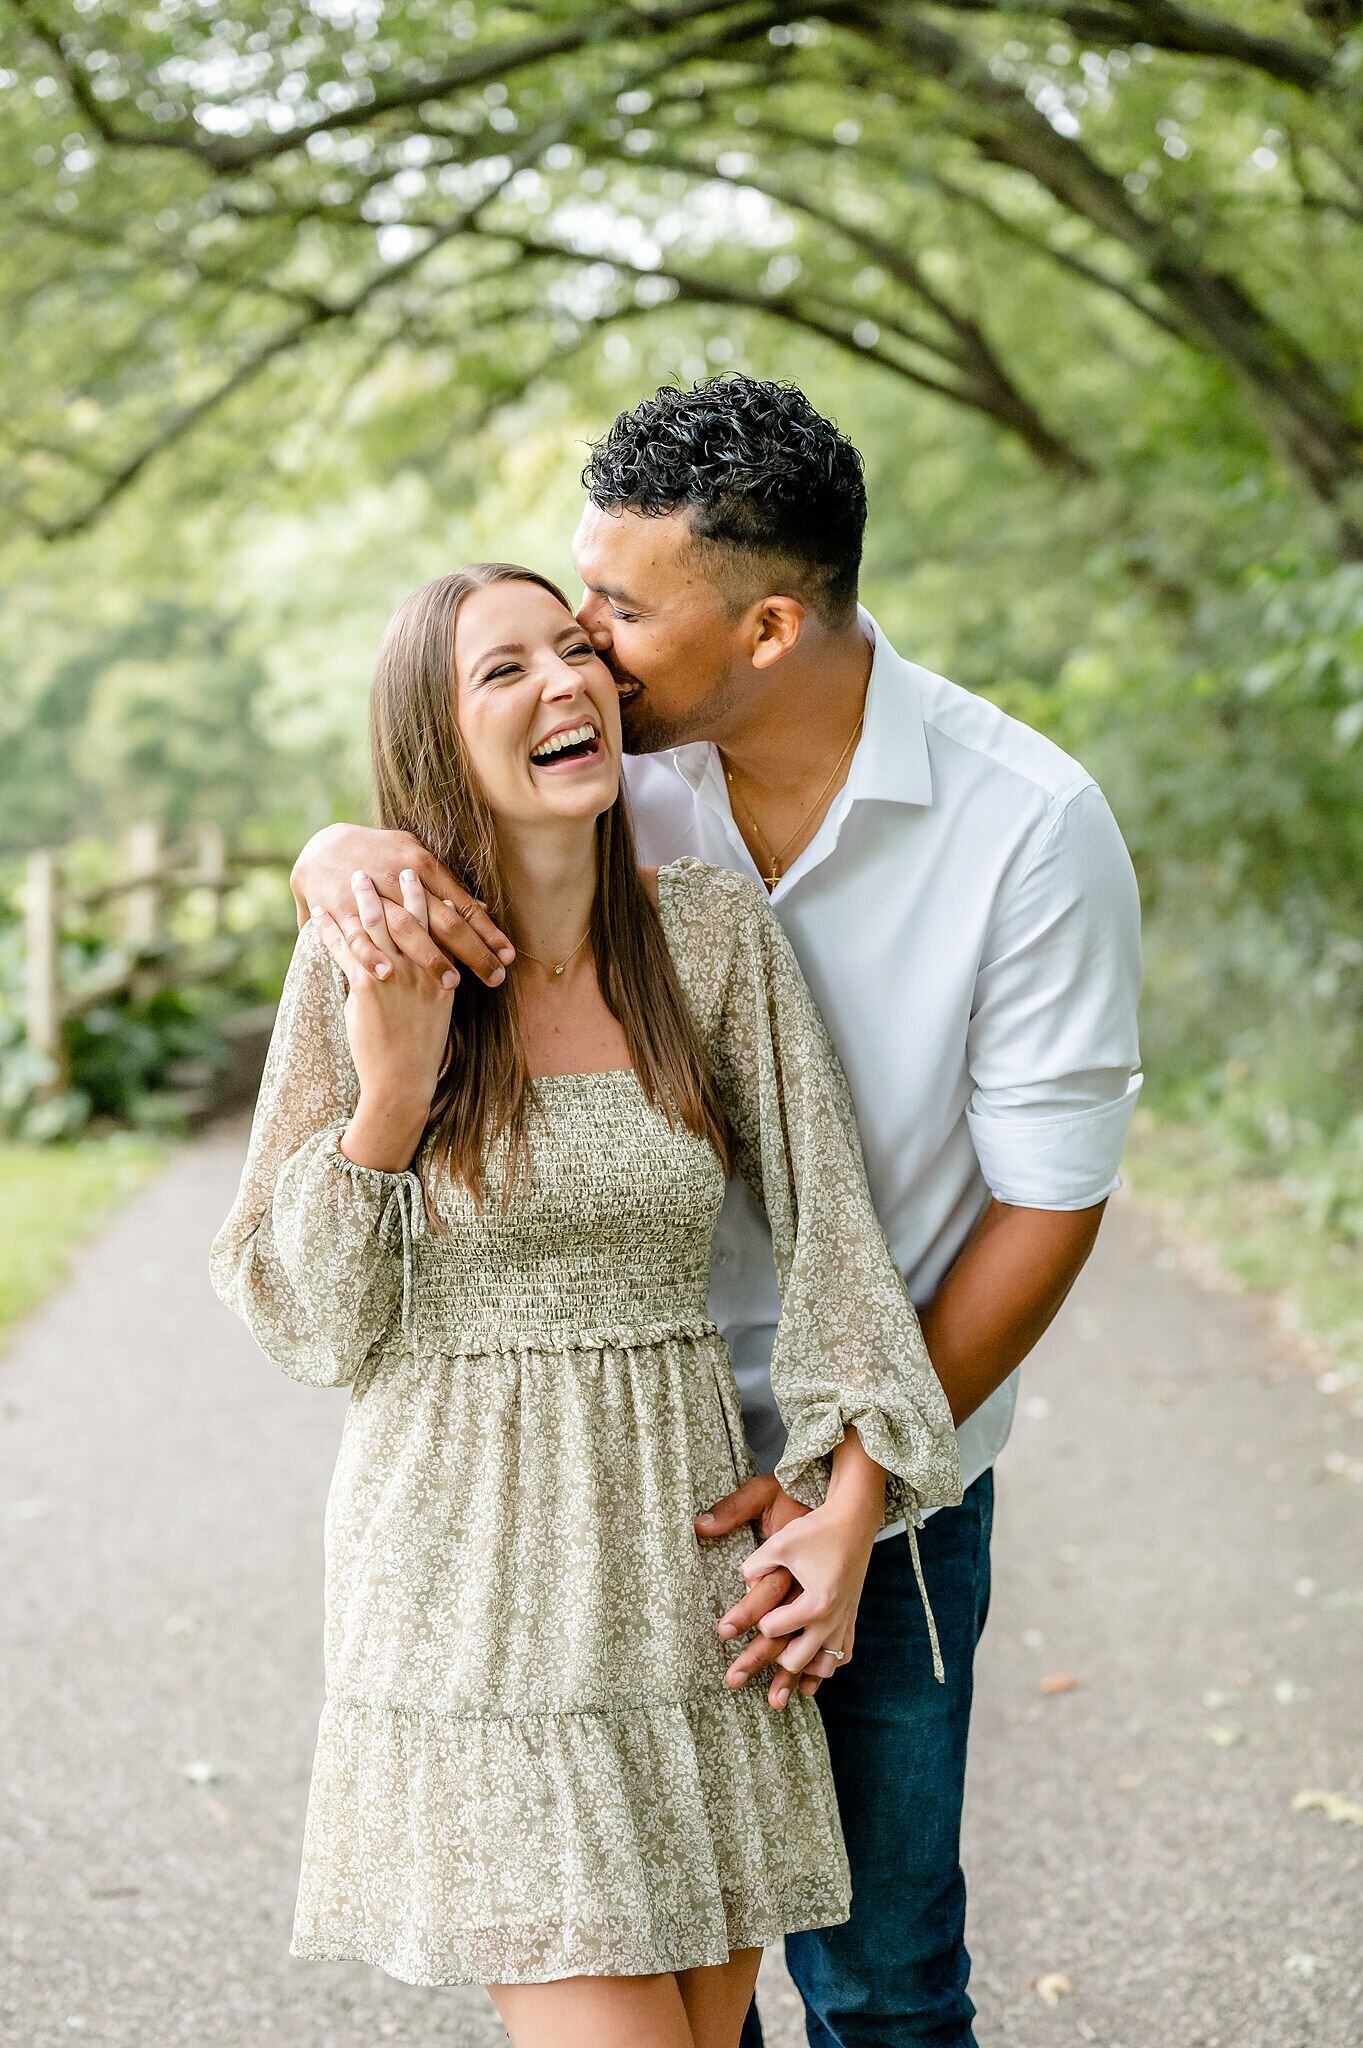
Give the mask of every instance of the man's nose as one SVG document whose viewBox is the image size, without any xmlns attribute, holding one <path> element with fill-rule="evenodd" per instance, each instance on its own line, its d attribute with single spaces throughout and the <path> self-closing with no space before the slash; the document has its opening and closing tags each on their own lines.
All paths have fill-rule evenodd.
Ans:
<svg viewBox="0 0 1363 2048">
<path fill-rule="evenodd" d="M 594 647 L 601 651 L 607 649 L 613 645 L 612 635 L 600 611 L 600 600 L 596 593 L 587 591 L 584 595 L 576 614 L 577 621 L 588 633 Z"/>
</svg>

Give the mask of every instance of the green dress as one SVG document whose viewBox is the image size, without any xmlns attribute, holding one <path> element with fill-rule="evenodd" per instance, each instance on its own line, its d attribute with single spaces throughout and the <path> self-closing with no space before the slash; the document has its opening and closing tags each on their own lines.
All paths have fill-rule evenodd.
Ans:
<svg viewBox="0 0 1363 2048">
<path fill-rule="evenodd" d="M 759 1680 L 732 1694 L 715 1619 L 741 1595 L 752 1530 L 700 1545 L 691 1518 L 751 1473 L 728 1351 L 706 1311 L 711 1239 L 726 1184 L 713 1149 L 649 1105 L 630 1069 L 537 1081 L 529 1181 L 501 1206 L 502 1154 L 491 1152 L 485 1207 L 442 1174 L 431 1190 L 443 1229 L 429 1228 L 418 1176 L 356 1166 L 337 1147 L 359 1091 L 343 1022 L 344 977 L 312 929 L 301 932 L 282 999 L 237 1200 L 212 1249 L 213 1282 L 274 1362 L 300 1381 L 352 1388 L 326 1515 L 325 1685 L 291 1952 L 305 1958 L 362 1960 L 414 1984 L 514 1982 L 680 1970 L 848 1916 L 849 1882 L 819 1710 L 799 1693 L 778 1713 Z M 771 1369 L 790 1437 L 778 1473 L 792 1495 L 817 1505 L 845 1424 L 889 1471 L 889 1519 L 960 1499 L 960 1475 L 950 1414 L 869 1199 L 846 1085 L 786 940 L 755 884 L 688 858 L 659 871 L 662 926 L 738 1140 L 741 1169 L 766 1203 L 784 1302 Z"/>
</svg>

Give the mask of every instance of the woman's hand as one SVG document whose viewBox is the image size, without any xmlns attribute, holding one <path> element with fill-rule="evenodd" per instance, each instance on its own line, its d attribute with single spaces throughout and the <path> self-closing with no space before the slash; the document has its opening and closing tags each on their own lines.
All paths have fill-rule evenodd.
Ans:
<svg viewBox="0 0 1363 2048">
<path fill-rule="evenodd" d="M 360 1086 L 360 1098 L 341 1147 L 355 1163 L 390 1171 L 405 1171 L 421 1139 L 446 1052 L 453 994 L 414 964 L 385 933 L 380 949 L 387 972 L 381 977 L 359 962 L 335 919 L 318 905 L 313 918 L 324 944 L 345 973 L 348 989 L 344 1012 L 348 1039 Z M 399 881 L 408 915 L 425 926 L 425 889 L 412 870 L 403 870 Z M 378 899 L 369 876 L 358 872 L 351 878 L 355 900 L 366 915 L 374 916 Z"/>
<path fill-rule="evenodd" d="M 299 855 L 289 878 L 301 927 L 318 907 L 329 914 L 357 962 L 383 980 L 383 963 L 400 953 L 438 986 L 454 967 L 466 967 L 490 987 L 503 983 L 515 949 L 482 907 L 419 842 L 408 833 L 337 824 L 315 833 Z M 400 881 L 400 872 L 411 871 L 420 883 L 425 914 L 418 918 Z M 355 872 L 363 872 L 374 886 L 363 896 L 352 887 Z"/>
<path fill-rule="evenodd" d="M 774 1573 L 788 1574 L 796 1583 L 796 1596 L 761 1616 L 755 1638 L 729 1667 L 727 1682 L 735 1690 L 768 1664 L 777 1666 L 767 1697 L 773 1708 L 783 1708 L 796 1686 L 806 1697 L 851 1660 L 858 1607 L 874 1540 L 883 1523 L 885 1471 L 866 1454 L 854 1429 L 849 1430 L 834 1452 L 827 1499 L 819 1508 L 791 1520 L 760 1544 L 743 1563 L 743 1574 L 751 1592 Z"/>
</svg>

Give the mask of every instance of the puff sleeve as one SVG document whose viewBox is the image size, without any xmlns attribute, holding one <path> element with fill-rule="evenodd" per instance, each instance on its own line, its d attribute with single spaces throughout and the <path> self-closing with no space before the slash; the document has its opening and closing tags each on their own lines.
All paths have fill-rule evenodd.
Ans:
<svg viewBox="0 0 1363 2048">
<path fill-rule="evenodd" d="M 414 1240 L 424 1232 L 425 1208 L 420 1179 L 411 1171 L 393 1173 L 357 1165 L 338 1148 L 360 1093 L 344 1023 L 345 981 L 311 925 L 299 934 L 284 987 L 254 1114 L 247 1157 L 235 1203 L 210 1248 L 210 1278 L 219 1297 L 244 1319 L 262 1350 L 290 1376 L 315 1385 L 348 1385 L 385 1335 L 409 1322 L 414 1275 Z"/>
</svg>

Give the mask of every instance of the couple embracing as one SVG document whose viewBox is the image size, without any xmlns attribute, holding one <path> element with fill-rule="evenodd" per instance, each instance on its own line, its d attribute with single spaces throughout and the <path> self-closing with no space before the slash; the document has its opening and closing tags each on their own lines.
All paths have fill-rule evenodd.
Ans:
<svg viewBox="0 0 1363 2048">
<path fill-rule="evenodd" d="M 641 402 L 592 449 L 574 552 L 579 609 L 533 570 L 484 563 L 438 579 L 402 604 L 381 643 L 370 706 L 377 828 L 328 827 L 294 869 L 301 923 L 236 1202 L 213 1247 L 214 1284 L 286 1373 L 352 1389 L 327 1511 L 326 1681 L 292 1944 L 300 1957 L 365 1960 L 413 1984 L 484 1983 L 519 2048 L 759 2048 L 753 1989 L 762 1947 L 782 1937 L 816 2048 L 968 2048 L 973 2041 L 959 1836 L 974 1655 L 988 1605 L 993 1463 L 1009 1432 L 1019 1364 L 1055 1315 L 1093 1245 L 1137 1089 L 1138 905 L 1123 842 L 1092 779 L 1043 738 L 898 655 L 856 601 L 866 497 L 856 449 L 793 388 L 732 376 Z"/>
</svg>

